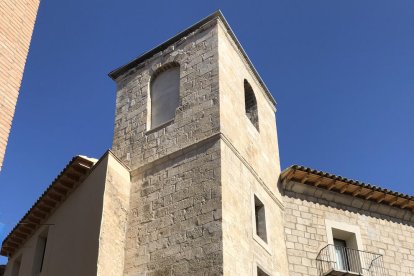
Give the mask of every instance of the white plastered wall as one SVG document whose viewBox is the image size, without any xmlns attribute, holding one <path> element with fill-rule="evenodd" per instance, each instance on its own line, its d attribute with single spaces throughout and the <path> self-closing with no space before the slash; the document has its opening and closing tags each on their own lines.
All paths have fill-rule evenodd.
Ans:
<svg viewBox="0 0 414 276">
<path fill-rule="evenodd" d="M 115 216 L 110 212 L 117 210 L 112 208 L 110 201 L 121 201 L 125 194 L 121 192 L 119 197 L 112 197 L 115 187 L 108 187 L 115 183 L 119 191 L 129 191 L 129 179 L 124 168 L 108 153 L 100 160 L 91 173 L 69 196 L 58 208 L 29 239 L 9 260 L 4 276 L 11 276 L 14 261 L 21 257 L 21 264 L 19 276 L 32 276 L 37 241 L 39 236 L 47 230 L 47 242 L 41 276 L 104 275 L 122 275 L 123 261 L 123 252 L 118 245 L 122 245 L 123 250 L 124 226 L 119 222 L 123 219 L 122 215 Z M 110 231 L 108 230 L 111 223 L 117 223 L 117 227 L 112 227 Z M 104 209 L 104 219 L 102 214 Z M 102 252 L 105 248 L 106 252 Z"/>
</svg>

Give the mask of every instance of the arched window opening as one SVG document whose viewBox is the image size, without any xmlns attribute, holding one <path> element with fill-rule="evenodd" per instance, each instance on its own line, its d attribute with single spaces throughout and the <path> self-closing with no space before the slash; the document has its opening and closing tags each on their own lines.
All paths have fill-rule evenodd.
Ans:
<svg viewBox="0 0 414 276">
<path fill-rule="evenodd" d="M 150 88 L 150 99 L 151 103 L 150 110 L 151 121 L 150 126 L 152 128 L 159 126 L 171 120 L 175 117 L 175 111 L 179 104 L 180 69 L 179 65 L 175 63 L 165 65 L 155 72 L 151 79 Z"/>
<path fill-rule="evenodd" d="M 244 80 L 245 101 L 245 111 L 246 115 L 257 130 L 259 130 L 258 117 L 258 113 L 256 97 L 255 97 L 253 89 L 247 81 L 248 80 Z"/>
</svg>

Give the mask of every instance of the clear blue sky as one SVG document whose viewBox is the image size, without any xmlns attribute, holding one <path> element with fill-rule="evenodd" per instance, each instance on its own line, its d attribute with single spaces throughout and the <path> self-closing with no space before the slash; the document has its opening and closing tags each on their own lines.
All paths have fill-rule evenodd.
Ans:
<svg viewBox="0 0 414 276">
<path fill-rule="evenodd" d="M 42 1 L 40 6 L 3 169 L 0 175 L 0 241 L 7 234 L 74 155 L 81 154 L 99 158 L 111 145 L 114 121 L 115 85 L 107 73 L 157 45 L 216 10 L 221 9 L 254 64 L 277 101 L 277 119 L 282 169 L 295 163 L 360 180 L 405 193 L 414 194 L 412 179 L 414 161 L 414 0 L 386 1 L 295 1 L 146 1 Z"/>
</svg>

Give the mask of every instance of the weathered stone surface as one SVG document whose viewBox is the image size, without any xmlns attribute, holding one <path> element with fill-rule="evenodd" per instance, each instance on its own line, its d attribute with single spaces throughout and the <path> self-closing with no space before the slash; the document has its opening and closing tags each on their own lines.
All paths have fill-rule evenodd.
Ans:
<svg viewBox="0 0 414 276">
<path fill-rule="evenodd" d="M 138 273 L 151 272 L 151 275 L 205 275 L 205 272 L 221 272 L 222 263 L 221 226 L 221 216 L 214 215 L 221 210 L 221 194 L 213 192 L 220 189 L 220 172 L 219 145 L 217 141 L 202 145 L 183 155 L 147 169 L 132 178 L 133 191 L 131 195 L 129 221 L 127 236 L 129 241 L 126 247 L 126 258 L 125 275 L 134 275 Z M 188 183 L 188 187 L 182 188 L 181 183 Z"/>
<path fill-rule="evenodd" d="M 281 196 L 277 188 L 277 181 L 280 170 L 275 121 L 275 108 L 238 47 L 220 19 L 216 18 L 197 30 L 118 78 L 117 107 L 113 148 L 118 157 L 131 166 L 132 183 L 127 235 L 127 244 L 125 256 L 125 275 L 218 275 L 246 275 L 252 273 L 258 264 L 277 275 L 287 275 L 287 263 L 283 236 L 282 209 Z M 149 109 L 148 90 L 152 72 L 171 61 L 180 64 L 180 102 L 173 120 L 155 129 L 148 129 Z M 266 206 L 269 237 L 268 243 L 259 241 L 254 235 L 254 208 L 252 201 L 254 194 L 259 194 Z M 253 126 L 245 114 L 244 95 L 244 79 L 251 83 L 257 100 L 260 132 Z"/>
<path fill-rule="evenodd" d="M 351 196 L 330 191 L 326 191 L 298 183 L 291 182 L 288 187 L 295 185 L 293 189 L 287 190 L 284 197 L 285 207 L 285 227 L 286 243 L 290 274 L 300 276 L 311 275 L 317 275 L 316 257 L 319 251 L 328 244 L 327 221 L 333 221 L 356 228 L 360 233 L 362 246 L 361 250 L 383 255 L 383 262 L 385 270 L 385 275 L 400 276 L 414 275 L 414 227 L 410 219 L 413 215 L 411 210 L 403 210 L 357 198 Z M 409 213 L 408 220 L 400 218 L 404 216 Z M 395 216 L 395 212 L 399 213 L 399 216 Z M 296 186 L 302 186 L 301 190 Z"/>
<path fill-rule="evenodd" d="M 222 274 L 221 183 L 219 128 L 218 49 L 217 25 L 215 21 L 190 34 L 185 38 L 146 61 L 144 66 L 135 70 L 118 80 L 117 108 L 113 149 L 120 158 L 130 166 L 132 173 L 130 207 L 128 218 L 127 243 L 125 250 L 125 275 L 216 275 Z M 180 103 L 176 110 L 174 120 L 156 129 L 148 129 L 148 89 L 151 75 L 155 70 L 170 62 L 180 63 Z"/>
<path fill-rule="evenodd" d="M 166 50 L 146 61 L 143 67 L 131 70 L 117 81 L 117 94 L 115 126 L 113 145 L 113 150 L 118 157 L 130 166 L 132 170 L 182 149 L 219 132 L 218 60 L 218 48 L 217 28 L 214 21 L 210 25 L 196 31 Z M 148 98 L 150 77 L 154 71 L 169 62 L 176 62 L 180 64 L 180 104 L 177 108 L 174 120 L 163 127 L 153 130 L 149 130 Z"/>
</svg>

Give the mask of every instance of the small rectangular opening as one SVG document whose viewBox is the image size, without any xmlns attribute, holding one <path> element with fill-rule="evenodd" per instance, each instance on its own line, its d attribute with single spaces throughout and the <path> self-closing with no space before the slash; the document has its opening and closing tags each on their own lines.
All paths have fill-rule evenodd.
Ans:
<svg viewBox="0 0 414 276">
<path fill-rule="evenodd" d="M 47 231 L 46 231 L 39 235 L 36 247 L 36 249 L 34 257 L 33 274 L 36 275 L 42 272 L 42 271 L 44 267 L 45 256 L 47 243 Z"/>
<path fill-rule="evenodd" d="M 265 208 L 263 203 L 255 196 L 254 195 L 255 213 L 256 235 L 260 237 L 263 241 L 267 242 L 266 222 L 265 213 Z"/>
<path fill-rule="evenodd" d="M 258 267 L 257 268 L 257 276 L 270 276 L 270 275 L 266 273 L 261 269 Z"/>
</svg>

